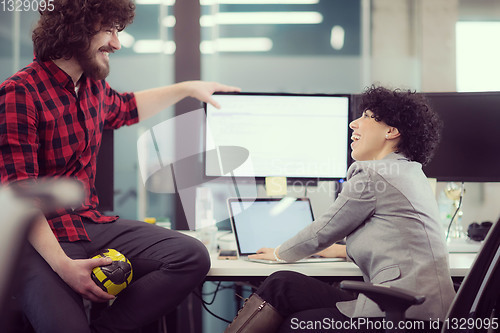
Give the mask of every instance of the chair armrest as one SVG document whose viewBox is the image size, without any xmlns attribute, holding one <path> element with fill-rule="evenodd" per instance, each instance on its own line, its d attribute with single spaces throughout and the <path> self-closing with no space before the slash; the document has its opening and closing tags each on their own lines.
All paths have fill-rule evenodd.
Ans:
<svg viewBox="0 0 500 333">
<path fill-rule="evenodd" d="M 355 281 L 342 281 L 340 284 L 340 288 L 346 290 L 357 292 L 365 295 L 377 304 L 382 311 L 386 312 L 386 318 L 392 320 L 403 320 L 406 310 L 411 306 L 421 304 L 425 301 L 425 296 L 399 288 L 374 284 L 365 282 Z"/>
</svg>

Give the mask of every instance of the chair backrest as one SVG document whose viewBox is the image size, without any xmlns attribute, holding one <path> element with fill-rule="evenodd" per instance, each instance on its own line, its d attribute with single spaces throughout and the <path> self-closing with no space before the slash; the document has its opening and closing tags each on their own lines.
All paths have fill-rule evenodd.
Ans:
<svg viewBox="0 0 500 333">
<path fill-rule="evenodd" d="M 471 330 L 467 332 L 482 331 L 487 323 L 491 326 L 491 318 L 495 318 L 496 323 L 493 328 L 497 327 L 494 331 L 498 331 L 498 318 L 500 306 L 500 220 L 491 227 L 491 228 L 468 274 L 463 281 L 447 315 L 449 325 L 443 326 L 443 332 L 448 332 L 457 331 L 461 323 Z M 477 321 L 470 325 L 474 320 L 469 318 L 477 319 Z"/>
<path fill-rule="evenodd" d="M 13 186 L 5 188 L 0 188 L 0 328 L 5 329 L 10 323 L 8 306 L 15 279 L 19 277 L 19 263 L 22 258 L 22 247 L 25 243 L 31 224 L 41 211 L 35 207 L 39 206 L 51 211 L 56 207 L 73 207 L 77 204 L 81 204 L 83 193 L 81 183 L 70 179 L 45 180 L 35 182 L 31 182 L 29 186 L 25 185 L 14 190 Z M 33 204 L 36 200 L 37 205 Z"/>
<path fill-rule="evenodd" d="M 34 214 L 33 210 L 24 202 L 15 197 L 10 189 L 0 188 L 0 287 L 0 327 L 7 325 L 7 313 L 6 308 L 9 301 L 12 283 L 14 280 L 16 263 L 19 262 L 21 250 L 22 242 L 26 237 L 28 230 L 30 219 Z"/>
</svg>

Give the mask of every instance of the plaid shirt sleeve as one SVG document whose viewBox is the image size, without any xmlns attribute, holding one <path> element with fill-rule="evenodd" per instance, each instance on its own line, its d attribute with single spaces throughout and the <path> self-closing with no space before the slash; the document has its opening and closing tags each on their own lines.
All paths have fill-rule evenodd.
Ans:
<svg viewBox="0 0 500 333">
<path fill-rule="evenodd" d="M 37 178 L 39 171 L 37 153 L 38 146 L 37 125 L 38 120 L 32 98 L 30 98 L 28 90 L 25 86 L 11 83 L 4 86 L 0 89 L 0 163 L 3 167 L 0 170 L 0 177 L 3 183 L 9 183 L 18 180 Z"/>
<path fill-rule="evenodd" d="M 106 81 L 104 81 L 104 91 L 106 96 L 105 103 L 108 111 L 106 117 L 105 128 L 110 129 L 116 129 L 125 125 L 131 125 L 138 122 L 138 112 L 135 98 L 133 93 L 119 93 L 112 89 Z"/>
</svg>

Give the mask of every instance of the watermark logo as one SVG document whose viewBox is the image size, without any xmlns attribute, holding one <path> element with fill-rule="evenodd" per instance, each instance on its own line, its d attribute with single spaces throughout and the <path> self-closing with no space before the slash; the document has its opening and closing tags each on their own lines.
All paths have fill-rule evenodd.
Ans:
<svg viewBox="0 0 500 333">
<path fill-rule="evenodd" d="M 193 230 L 203 227 L 196 217 L 196 200 L 203 192 L 206 199 L 206 191 L 200 191 L 199 187 L 225 186 L 227 197 L 248 198 L 257 198 L 257 188 L 255 178 L 249 177 L 242 178 L 238 176 L 242 173 L 247 174 L 252 165 L 248 150 L 242 147 L 234 146 L 224 146 L 206 150 L 201 142 L 200 133 L 202 126 L 206 124 L 205 113 L 203 109 L 198 109 L 167 120 L 153 127 L 141 135 L 138 140 L 138 158 L 141 175 L 145 188 L 151 192 L 162 193 L 178 193 L 180 198 L 189 228 Z M 205 173 L 221 175 L 218 177 L 207 177 Z M 221 222 L 214 219 L 213 223 Z"/>
<path fill-rule="evenodd" d="M 26 12 L 31 11 L 36 12 L 40 10 L 43 11 L 47 10 L 52 12 L 55 8 L 54 4 L 54 0 L 45 0 L 47 1 L 39 0 L 0 0 L 0 9 L 5 12 Z"/>
</svg>

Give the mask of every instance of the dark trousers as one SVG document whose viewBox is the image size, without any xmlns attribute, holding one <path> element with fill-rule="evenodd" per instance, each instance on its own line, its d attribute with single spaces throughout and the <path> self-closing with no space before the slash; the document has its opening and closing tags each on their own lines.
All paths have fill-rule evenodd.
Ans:
<svg viewBox="0 0 500 333">
<path fill-rule="evenodd" d="M 203 280 L 210 267 L 209 255 L 204 245 L 194 238 L 180 233 L 143 222 L 120 219 L 114 223 L 100 224 L 85 221 L 85 227 L 91 241 L 65 242 L 60 243 L 67 255 L 74 259 L 87 259 L 100 250 L 106 248 L 113 248 L 123 253 L 131 262 L 133 269 L 133 279 L 131 284 L 116 297 L 111 306 L 102 311 L 101 315 L 89 325 L 81 296 L 75 292 L 59 277 L 33 248 L 28 246 L 28 254 L 24 256 L 22 274 L 23 278 L 20 297 L 21 307 L 36 332 L 58 333 L 101 332 L 132 332 L 170 312 Z"/>
<path fill-rule="evenodd" d="M 299 332 L 312 332 L 316 333 L 325 332 L 385 332 L 386 328 L 390 328 L 384 318 L 350 318 L 342 314 L 336 307 L 337 302 L 353 300 L 358 296 L 342 290 L 335 285 L 331 285 L 314 278 L 292 271 L 279 271 L 269 276 L 259 287 L 256 292 L 262 299 L 268 302 L 285 318 L 279 329 L 278 333 Z M 440 328 L 431 328 L 429 322 L 408 319 L 405 323 L 406 332 L 439 332 Z"/>
<path fill-rule="evenodd" d="M 327 332 L 328 330 L 315 329 L 307 330 L 306 323 L 310 321 L 322 321 L 326 318 L 341 321 L 349 320 L 349 318 L 342 314 L 336 307 L 336 303 L 342 301 L 347 301 L 355 299 L 356 295 L 343 291 L 337 287 L 308 276 L 296 272 L 288 271 L 279 271 L 269 276 L 259 287 L 256 292 L 262 299 L 270 303 L 285 319 L 282 324 L 279 331 L 280 333 L 289 332 Z M 331 332 L 335 332 L 339 330 L 331 330 Z"/>
</svg>

